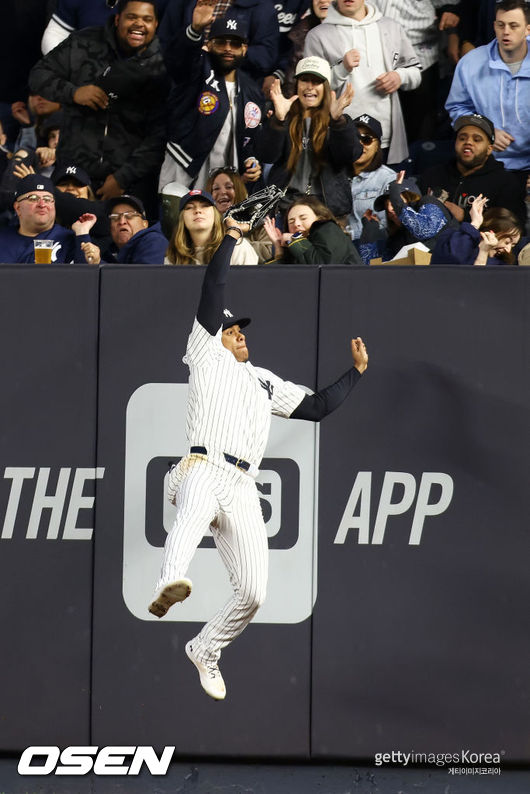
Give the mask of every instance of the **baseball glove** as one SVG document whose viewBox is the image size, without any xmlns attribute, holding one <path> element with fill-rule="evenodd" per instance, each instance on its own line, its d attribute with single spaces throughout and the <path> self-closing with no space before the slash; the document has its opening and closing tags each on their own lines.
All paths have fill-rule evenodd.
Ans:
<svg viewBox="0 0 530 794">
<path fill-rule="evenodd" d="M 232 218 L 236 221 L 242 223 L 248 223 L 252 229 L 262 224 L 266 216 L 270 214 L 279 200 L 284 196 L 285 192 L 273 184 L 254 193 L 238 204 L 234 205 L 225 213 L 224 218 Z"/>
</svg>

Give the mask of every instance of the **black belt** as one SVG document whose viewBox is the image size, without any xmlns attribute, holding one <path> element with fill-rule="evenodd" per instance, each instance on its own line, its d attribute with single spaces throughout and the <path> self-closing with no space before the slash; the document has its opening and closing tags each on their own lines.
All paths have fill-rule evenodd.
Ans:
<svg viewBox="0 0 530 794">
<path fill-rule="evenodd" d="M 234 456 L 227 453 L 223 453 L 224 458 L 227 462 L 244 471 L 248 471 L 252 465 L 243 459 L 239 459 Z M 192 454 L 198 454 L 207 455 L 207 448 L 200 446 L 194 446 L 189 449 Z"/>
</svg>

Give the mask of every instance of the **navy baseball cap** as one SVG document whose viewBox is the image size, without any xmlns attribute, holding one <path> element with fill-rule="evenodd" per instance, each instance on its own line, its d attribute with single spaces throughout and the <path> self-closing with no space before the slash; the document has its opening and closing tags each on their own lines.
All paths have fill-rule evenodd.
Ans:
<svg viewBox="0 0 530 794">
<path fill-rule="evenodd" d="M 180 202 L 179 211 L 182 211 L 187 204 L 188 203 L 196 199 L 201 199 L 205 201 L 215 207 L 215 201 L 212 196 L 209 192 L 202 190 L 196 189 L 190 191 L 182 197 Z"/>
<path fill-rule="evenodd" d="M 143 204 L 140 199 L 134 196 L 126 194 L 109 199 L 106 204 L 106 210 L 110 213 L 116 205 L 121 204 L 127 204 L 138 210 L 145 219 L 146 216 L 145 209 Z"/>
<path fill-rule="evenodd" d="M 64 180 L 72 180 L 83 186 L 90 186 L 91 182 L 90 178 L 85 170 L 78 166 L 74 165 L 60 165 L 55 168 L 51 177 L 55 185 Z"/>
<path fill-rule="evenodd" d="M 245 22 L 242 18 L 226 16 L 218 18 L 212 23 L 210 30 L 209 39 L 220 38 L 236 38 L 240 39 L 244 42 L 248 42 L 248 30 Z"/>
<path fill-rule="evenodd" d="M 225 308 L 223 311 L 224 320 L 222 326 L 223 331 L 237 324 L 241 329 L 249 325 L 251 321 L 251 319 L 247 317 L 240 318 L 236 318 L 228 308 Z"/>
<path fill-rule="evenodd" d="M 37 174 L 30 174 L 19 181 L 15 195 L 17 198 L 27 193 L 38 192 L 48 192 L 55 196 L 55 187 L 51 179 Z"/>
<path fill-rule="evenodd" d="M 381 140 L 382 136 L 382 127 L 379 121 L 372 117 L 367 114 L 363 114 L 352 120 L 356 126 L 364 126 L 368 128 L 373 134 L 377 139 Z"/>
<path fill-rule="evenodd" d="M 490 119 L 480 114 L 470 114 L 458 118 L 453 125 L 455 132 L 458 132 L 462 127 L 471 125 L 479 128 L 486 133 L 491 143 L 495 143 L 495 130 L 494 125 Z"/>
</svg>

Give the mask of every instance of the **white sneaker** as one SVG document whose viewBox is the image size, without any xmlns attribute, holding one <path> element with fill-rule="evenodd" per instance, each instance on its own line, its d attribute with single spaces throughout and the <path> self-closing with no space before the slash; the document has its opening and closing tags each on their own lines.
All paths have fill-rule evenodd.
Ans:
<svg viewBox="0 0 530 794">
<path fill-rule="evenodd" d="M 219 700 L 223 700 L 226 695 L 226 686 L 217 663 L 213 662 L 205 664 L 199 661 L 194 654 L 192 643 L 189 641 L 185 647 L 186 654 L 196 667 L 199 673 L 201 685 L 207 694 L 214 699 Z"/>
<path fill-rule="evenodd" d="M 186 578 L 182 578 L 171 583 L 165 586 L 158 591 L 148 608 L 149 612 L 159 618 L 163 617 L 171 606 L 176 603 L 183 601 L 190 595 L 192 588 L 192 581 Z"/>
</svg>

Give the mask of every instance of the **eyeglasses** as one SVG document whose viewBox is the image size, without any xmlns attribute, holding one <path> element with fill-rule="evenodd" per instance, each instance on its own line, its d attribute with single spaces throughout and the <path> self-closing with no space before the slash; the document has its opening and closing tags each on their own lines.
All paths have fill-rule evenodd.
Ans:
<svg viewBox="0 0 530 794">
<path fill-rule="evenodd" d="M 126 211 L 119 213 L 111 213 L 108 217 L 111 222 L 118 222 L 122 218 L 127 221 L 128 221 L 137 216 L 143 217 L 140 212 Z"/>
<path fill-rule="evenodd" d="M 243 41 L 239 39 L 227 38 L 214 38 L 210 40 L 215 46 L 220 48 L 227 45 L 232 49 L 240 49 L 243 45 Z"/>
<path fill-rule="evenodd" d="M 36 194 L 31 194 L 25 197 L 17 198 L 17 202 L 28 201 L 32 204 L 36 204 L 40 201 L 47 205 L 55 204 L 55 199 L 51 196 L 44 196 Z"/>
<path fill-rule="evenodd" d="M 367 146 L 371 145 L 376 138 L 375 137 L 368 134 L 361 134 L 363 133 L 359 134 L 359 139 L 362 144 L 366 146 Z"/>
</svg>

